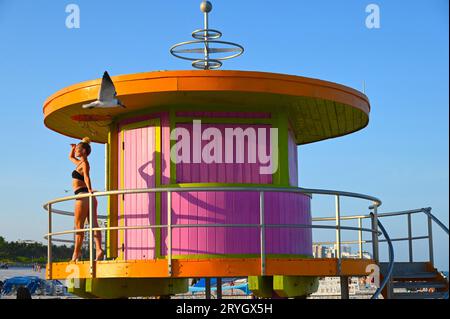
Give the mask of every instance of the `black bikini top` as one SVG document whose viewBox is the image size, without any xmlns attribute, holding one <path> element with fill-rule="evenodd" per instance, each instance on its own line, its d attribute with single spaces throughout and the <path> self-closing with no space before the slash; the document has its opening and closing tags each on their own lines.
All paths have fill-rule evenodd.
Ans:
<svg viewBox="0 0 450 319">
<path fill-rule="evenodd" d="M 73 179 L 77 179 L 83 181 L 84 181 L 84 176 L 81 174 L 76 170 L 75 169 L 72 173 L 72 177 Z"/>
<path fill-rule="evenodd" d="M 77 179 L 81 181 L 84 181 L 84 176 L 81 174 L 75 169 L 72 173 L 72 177 L 73 179 Z M 78 166 L 82 164 L 82 162 L 79 164 L 78 164 L 76 168 L 78 168 Z"/>
</svg>

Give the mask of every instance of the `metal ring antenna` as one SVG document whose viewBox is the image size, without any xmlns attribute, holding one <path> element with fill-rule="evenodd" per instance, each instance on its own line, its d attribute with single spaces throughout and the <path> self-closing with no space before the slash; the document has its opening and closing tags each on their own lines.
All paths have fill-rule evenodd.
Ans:
<svg viewBox="0 0 450 319">
<path fill-rule="evenodd" d="M 192 65 L 194 68 L 207 70 L 217 69 L 221 67 L 223 63 L 220 61 L 231 59 L 239 56 L 243 54 L 244 50 L 243 46 L 232 42 L 218 40 L 223 36 L 220 31 L 213 29 L 209 29 L 209 24 L 208 15 L 212 10 L 212 5 L 210 1 L 203 1 L 200 6 L 200 10 L 204 13 L 204 28 L 193 31 L 192 36 L 195 40 L 183 42 L 173 45 L 170 49 L 170 53 L 174 56 L 181 59 L 192 61 Z M 219 54 L 221 55 L 213 58 L 209 56 L 213 54 Z M 183 46 L 190 46 L 190 48 L 180 48 Z M 212 44 L 219 45 L 213 48 Z M 201 43 L 201 47 L 195 46 Z M 197 54 L 202 56 L 191 56 Z"/>
</svg>

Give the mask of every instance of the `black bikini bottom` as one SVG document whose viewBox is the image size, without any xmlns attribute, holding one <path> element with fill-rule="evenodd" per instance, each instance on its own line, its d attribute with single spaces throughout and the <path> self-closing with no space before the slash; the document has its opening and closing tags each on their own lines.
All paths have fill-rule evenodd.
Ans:
<svg viewBox="0 0 450 319">
<path fill-rule="evenodd" d="M 80 188 L 74 191 L 75 196 L 76 195 L 82 193 L 89 193 L 88 189 L 87 187 L 83 187 L 81 188 Z"/>
</svg>

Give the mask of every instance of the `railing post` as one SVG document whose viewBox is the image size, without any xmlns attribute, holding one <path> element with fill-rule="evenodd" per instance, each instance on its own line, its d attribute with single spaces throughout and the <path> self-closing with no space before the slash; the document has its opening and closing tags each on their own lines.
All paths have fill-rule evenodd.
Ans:
<svg viewBox="0 0 450 319">
<path fill-rule="evenodd" d="M 92 226 L 94 221 L 93 220 L 93 196 L 91 193 L 89 196 L 89 253 L 90 273 L 92 278 L 94 278 L 94 266 L 93 237 L 93 228 Z"/>
<path fill-rule="evenodd" d="M 347 276 L 341 276 L 340 279 L 341 297 L 341 299 L 349 299 L 349 277 Z"/>
<path fill-rule="evenodd" d="M 412 263 L 413 261 L 413 249 L 412 230 L 412 218 L 411 213 L 409 213 L 407 214 L 408 226 L 408 238 L 409 256 L 409 262 Z"/>
<path fill-rule="evenodd" d="M 392 299 L 393 291 L 392 276 L 387 282 L 385 287 L 386 291 L 386 299 Z"/>
<path fill-rule="evenodd" d="M 205 280 L 205 299 L 211 299 L 211 279 L 210 277 L 206 277 Z"/>
<path fill-rule="evenodd" d="M 104 250 L 108 256 L 108 253 L 107 253 L 109 249 L 108 248 L 108 243 L 109 239 L 108 234 L 108 230 L 107 228 L 109 228 L 108 220 L 104 220 L 106 221 L 103 221 L 103 227 L 106 228 L 104 231 L 103 230 L 104 234 Z M 109 214 L 109 212 L 106 213 Z"/>
<path fill-rule="evenodd" d="M 341 256 L 342 258 L 341 249 L 341 231 L 340 226 L 341 226 L 340 205 L 340 199 L 339 195 L 336 195 L 335 198 L 336 228 L 336 256 L 338 259 L 338 274 L 342 273 L 341 272 Z"/>
<path fill-rule="evenodd" d="M 379 261 L 379 253 L 378 249 L 379 245 L 378 238 L 378 217 L 377 208 L 378 208 L 376 204 L 373 205 L 372 222 L 372 230 L 373 230 L 372 235 L 373 255 L 373 259 L 378 265 Z"/>
<path fill-rule="evenodd" d="M 260 217 L 260 248 L 261 268 L 261 275 L 264 276 L 265 274 L 266 263 L 265 244 L 265 231 L 264 210 L 264 192 L 260 191 L 259 195 Z"/>
<path fill-rule="evenodd" d="M 172 230 L 171 209 L 172 195 L 171 191 L 167 191 L 167 226 L 168 246 L 168 275 L 172 277 Z"/>
<path fill-rule="evenodd" d="M 429 260 L 432 265 L 434 265 L 434 256 L 433 243 L 432 224 L 432 220 L 431 216 L 427 215 L 428 223 L 428 232 L 429 250 Z M 428 213 L 430 210 L 429 208 Z"/>
<path fill-rule="evenodd" d="M 359 227 L 358 234 L 358 242 L 359 254 L 359 258 L 362 259 L 363 257 L 363 251 L 362 234 L 362 218 L 358 218 L 358 229 Z"/>
<path fill-rule="evenodd" d="M 51 236 L 52 230 L 52 205 L 48 203 L 48 232 L 47 243 L 48 247 L 47 252 L 48 273 L 47 275 L 48 279 L 52 279 L 52 234 Z"/>
<path fill-rule="evenodd" d="M 222 299 L 222 279 L 223 278 L 219 277 L 217 278 L 216 279 L 216 293 L 217 299 Z"/>
</svg>

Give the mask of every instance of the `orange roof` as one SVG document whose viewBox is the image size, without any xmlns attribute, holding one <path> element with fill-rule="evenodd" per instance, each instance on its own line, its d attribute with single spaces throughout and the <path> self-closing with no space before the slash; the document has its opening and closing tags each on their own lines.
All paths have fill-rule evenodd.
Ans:
<svg viewBox="0 0 450 319">
<path fill-rule="evenodd" d="M 298 76 L 260 72 L 216 70 L 191 70 L 187 71 L 160 71 L 116 76 L 112 78 L 116 86 L 118 97 L 128 108 L 98 109 L 83 109 L 81 105 L 97 99 L 101 79 L 82 82 L 65 88 L 50 96 L 44 103 L 44 122 L 47 127 L 64 135 L 79 138 L 89 135 L 94 142 L 107 143 L 108 119 L 145 109 L 167 109 L 171 106 L 190 108 L 203 106 L 219 110 L 227 110 L 231 107 L 246 110 L 287 110 L 296 138 L 297 144 L 304 144 L 351 133 L 363 128 L 368 124 L 370 108 L 368 98 L 363 94 L 351 88 L 330 82 Z M 79 122 L 80 118 L 102 119 L 106 122 Z"/>
</svg>

